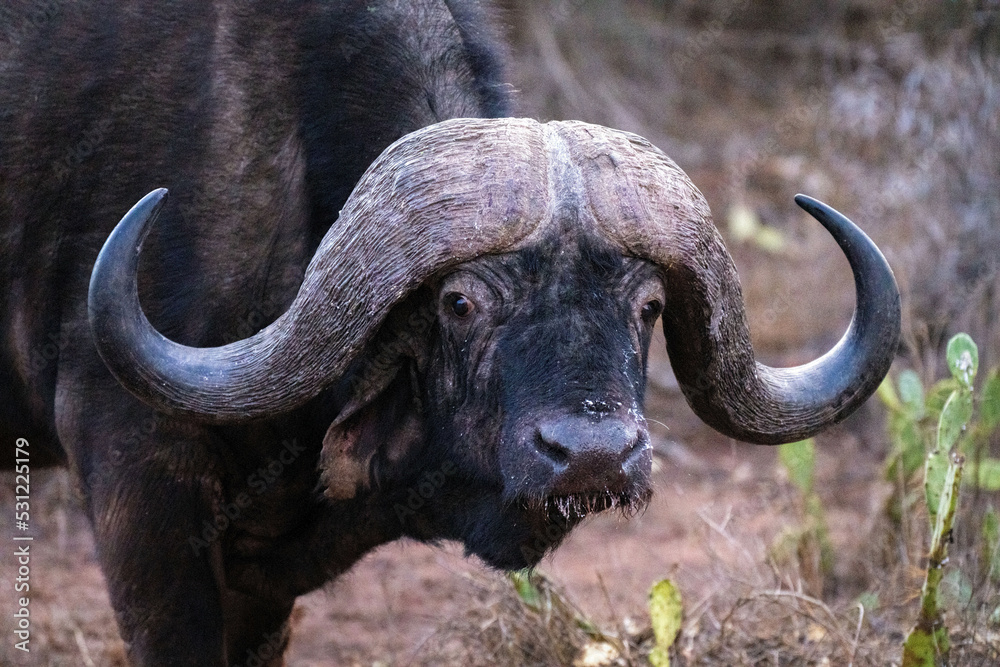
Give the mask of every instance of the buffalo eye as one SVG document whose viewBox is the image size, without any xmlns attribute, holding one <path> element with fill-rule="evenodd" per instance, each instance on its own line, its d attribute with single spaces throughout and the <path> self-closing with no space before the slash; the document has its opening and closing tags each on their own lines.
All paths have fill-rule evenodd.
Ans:
<svg viewBox="0 0 1000 667">
<path fill-rule="evenodd" d="M 445 296 L 445 302 L 447 306 L 456 317 L 461 318 L 465 318 L 469 316 L 475 308 L 473 302 L 464 295 L 453 291 Z"/>
<path fill-rule="evenodd" d="M 661 313 L 663 308 L 661 302 L 657 300 L 651 300 L 643 305 L 640 311 L 640 315 L 642 319 L 647 325 L 652 324 Z"/>
</svg>

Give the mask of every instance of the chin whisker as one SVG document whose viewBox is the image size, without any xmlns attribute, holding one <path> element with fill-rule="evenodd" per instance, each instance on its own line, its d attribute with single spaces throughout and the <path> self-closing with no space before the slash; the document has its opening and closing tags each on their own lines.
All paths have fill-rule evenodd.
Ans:
<svg viewBox="0 0 1000 667">
<path fill-rule="evenodd" d="M 608 511 L 612 511 L 627 519 L 637 514 L 647 506 L 650 493 L 612 493 L 606 492 L 557 496 L 540 496 L 522 497 L 518 499 L 518 504 L 526 511 L 540 513 L 555 520 L 568 521 L 577 521 L 587 516 Z"/>
</svg>

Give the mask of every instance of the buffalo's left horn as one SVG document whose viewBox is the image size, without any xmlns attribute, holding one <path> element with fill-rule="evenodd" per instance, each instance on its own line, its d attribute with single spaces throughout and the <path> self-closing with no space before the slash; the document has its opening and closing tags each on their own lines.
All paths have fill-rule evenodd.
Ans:
<svg viewBox="0 0 1000 667">
<path fill-rule="evenodd" d="M 652 260 L 664 268 L 667 301 L 662 315 L 670 361 L 687 401 L 702 420 L 726 435 L 752 443 L 775 444 L 806 438 L 845 417 L 872 394 L 887 373 L 898 348 L 900 328 L 900 297 L 893 273 L 877 246 L 849 219 L 822 203 L 799 194 L 795 201 L 827 228 L 847 257 L 855 278 L 856 310 L 846 333 L 835 347 L 815 361 L 795 368 L 772 368 L 755 362 L 738 276 L 700 192 L 671 160 L 641 137 L 619 132 L 595 133 L 591 126 L 570 122 L 561 131 L 573 163 L 579 165 L 586 192 L 602 232 L 631 254 Z"/>
<path fill-rule="evenodd" d="M 816 200 L 799 194 L 794 200 L 829 230 L 848 259 L 855 279 L 856 307 L 851 323 L 839 342 L 821 358 L 795 368 L 771 368 L 753 360 L 738 283 L 727 289 L 720 284 L 713 303 L 708 296 L 715 285 L 681 268 L 673 272 L 679 291 L 690 290 L 688 298 L 667 298 L 671 316 L 663 318 L 671 362 L 689 404 L 703 420 L 721 432 L 743 441 L 765 444 L 778 444 L 803 439 L 848 416 L 875 391 L 888 371 L 898 347 L 900 327 L 900 300 L 893 274 L 877 246 L 844 215 Z M 688 356 L 695 350 L 705 351 L 707 363 L 692 363 Z M 677 316 L 679 312 L 691 313 L 692 309 L 704 309 L 705 318 Z M 735 277 L 735 270 L 719 266 L 721 272 Z"/>
</svg>

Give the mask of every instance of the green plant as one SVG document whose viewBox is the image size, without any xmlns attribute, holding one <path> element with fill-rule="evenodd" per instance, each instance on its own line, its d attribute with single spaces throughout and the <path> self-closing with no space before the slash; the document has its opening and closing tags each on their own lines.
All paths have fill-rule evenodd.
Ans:
<svg viewBox="0 0 1000 667">
<path fill-rule="evenodd" d="M 939 603 L 939 588 L 945 577 L 945 568 L 967 452 L 976 454 L 975 468 L 970 465 L 972 483 L 982 488 L 1000 488 L 1000 479 L 994 479 L 989 471 L 998 461 L 983 456 L 985 441 L 996 427 L 996 374 L 992 372 L 984 387 L 979 420 L 974 422 L 974 384 L 978 368 L 978 349 L 967 334 L 958 334 L 949 341 L 946 356 L 952 377 L 949 385 L 939 383 L 934 387 L 953 386 L 938 411 L 937 404 L 944 391 L 933 390 L 928 398 L 924 399 L 922 385 L 911 375 L 901 378 L 899 396 L 884 390 L 881 396 L 893 412 L 889 425 L 896 447 L 890 466 L 896 466 L 896 474 L 906 474 L 914 456 L 908 449 L 919 445 L 933 444 L 924 461 L 924 494 L 931 530 L 931 542 L 926 575 L 922 589 L 920 609 L 916 623 L 904 641 L 902 667 L 934 667 L 947 664 L 950 647 L 948 630 L 942 619 Z M 928 412 L 937 414 L 937 423 L 932 436 L 925 420 Z M 982 529 L 987 533 L 995 523 L 989 513 Z M 964 582 L 960 572 L 954 577 L 960 591 Z"/>
<path fill-rule="evenodd" d="M 917 373 L 911 370 L 903 370 L 897 379 L 898 392 L 888 376 L 879 388 L 878 395 L 889 411 L 888 427 L 892 448 L 886 463 L 886 477 L 889 481 L 910 480 L 924 467 L 925 457 L 944 442 L 944 449 L 955 448 L 968 458 L 965 475 L 966 481 L 984 490 L 1000 491 L 1000 460 L 986 456 L 986 445 L 1000 423 L 1000 369 L 994 368 L 988 373 L 979 393 L 979 419 L 972 419 L 975 400 L 972 383 L 978 370 L 978 352 L 972 339 L 967 334 L 958 334 L 948 343 L 947 356 L 952 377 L 938 381 L 926 390 Z M 947 462 L 940 459 L 932 467 L 932 473 L 940 478 Z M 942 429 L 941 416 L 946 407 L 955 414 Z"/>
<path fill-rule="evenodd" d="M 508 577 L 522 603 L 531 610 L 540 614 L 545 617 L 551 616 L 556 611 L 565 616 L 573 619 L 578 628 L 592 638 L 604 640 L 606 635 L 573 604 L 562 595 L 545 575 L 534 569 L 530 568 L 509 572 Z"/>
<path fill-rule="evenodd" d="M 885 465 L 885 476 L 894 486 L 885 506 L 885 513 L 894 529 L 888 534 L 899 543 L 890 553 L 900 553 L 912 561 L 918 560 L 925 549 L 923 522 L 920 518 L 924 505 L 931 519 L 930 530 L 937 510 L 936 494 L 925 501 L 926 492 L 921 492 L 929 476 L 932 489 L 940 489 L 949 461 L 948 451 L 954 450 L 965 457 L 963 478 L 967 486 L 983 491 L 1000 491 L 1000 460 L 988 456 L 990 441 L 1000 425 L 1000 372 L 995 367 L 985 376 L 977 393 L 973 388 L 978 369 L 978 352 L 972 338 L 960 333 L 949 342 L 947 352 L 950 376 L 925 387 L 917 373 L 911 370 L 901 371 L 895 385 L 888 376 L 877 392 L 888 411 L 887 425 L 891 446 Z M 942 423 L 942 415 L 947 411 L 951 416 Z"/>
<path fill-rule="evenodd" d="M 601 654 L 621 655 L 624 651 L 622 639 L 604 631 L 588 617 L 570 600 L 543 574 L 537 570 L 531 568 L 509 572 L 507 576 L 521 605 L 532 613 L 541 626 L 547 627 L 556 622 L 570 631 L 581 644 L 564 647 L 575 652 L 593 652 L 597 648 Z"/>
<path fill-rule="evenodd" d="M 673 644 L 681 628 L 683 607 L 680 591 L 670 579 L 663 579 L 652 586 L 649 596 L 649 605 L 650 615 L 655 644 L 649 656 L 649 661 L 653 667 L 669 667 L 669 649 Z"/>
<path fill-rule="evenodd" d="M 964 460 L 960 454 L 950 453 L 941 486 L 928 483 L 928 500 L 935 494 L 939 501 L 935 515 L 927 572 L 921 594 L 921 605 L 916 624 L 905 639 L 903 649 L 903 667 L 935 667 L 948 664 L 950 642 L 947 628 L 942 619 L 938 601 L 939 586 L 943 578 L 952 527 L 957 504 Z"/>
</svg>

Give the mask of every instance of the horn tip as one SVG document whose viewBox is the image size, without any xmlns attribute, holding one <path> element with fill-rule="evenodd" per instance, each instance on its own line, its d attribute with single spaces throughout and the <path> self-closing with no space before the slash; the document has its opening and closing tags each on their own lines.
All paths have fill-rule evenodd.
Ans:
<svg viewBox="0 0 1000 667">
<path fill-rule="evenodd" d="M 123 220 L 133 220 L 137 218 L 145 222 L 154 218 L 162 208 L 169 192 L 167 188 L 157 188 L 147 194 L 132 207 Z"/>
<path fill-rule="evenodd" d="M 810 196 L 802 194 L 796 194 L 794 198 L 795 203 L 803 209 L 809 211 L 817 207 L 823 206 L 822 202 Z"/>
<path fill-rule="evenodd" d="M 166 188 L 161 187 L 153 190 L 146 195 L 143 199 L 143 202 L 147 200 L 157 204 L 161 203 L 168 195 L 170 191 Z"/>
</svg>

